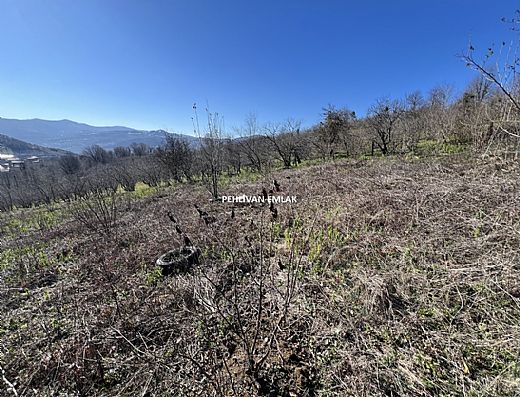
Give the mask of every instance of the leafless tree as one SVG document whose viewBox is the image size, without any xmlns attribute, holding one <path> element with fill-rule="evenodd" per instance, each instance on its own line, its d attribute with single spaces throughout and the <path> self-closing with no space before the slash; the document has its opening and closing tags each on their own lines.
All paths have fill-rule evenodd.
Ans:
<svg viewBox="0 0 520 397">
<path fill-rule="evenodd" d="M 68 155 L 60 157 L 59 161 L 59 165 L 62 171 L 67 175 L 72 175 L 78 172 L 81 168 L 81 163 L 79 157 L 74 155 Z"/>
<path fill-rule="evenodd" d="M 330 105 L 328 107 L 323 109 L 323 120 L 315 130 L 315 134 L 314 145 L 325 159 L 327 156 L 333 159 L 335 158 L 337 147 L 341 144 L 348 153 L 349 149 L 349 143 L 350 139 L 349 135 L 352 121 L 356 118 L 355 112 L 352 111 L 346 108 L 340 109 L 336 109 L 334 106 Z"/>
<path fill-rule="evenodd" d="M 419 91 L 416 91 L 406 96 L 404 104 L 404 112 L 401 121 L 401 130 L 400 145 L 403 152 L 413 151 L 422 137 L 426 128 L 426 110 L 425 112 L 426 102 Z"/>
<path fill-rule="evenodd" d="M 126 158 L 125 161 L 119 161 L 118 163 L 112 164 L 107 168 L 105 174 L 105 178 L 112 179 L 116 182 L 118 186 L 122 187 L 125 191 L 134 191 L 136 183 L 140 181 L 140 173 L 134 158 Z"/>
<path fill-rule="evenodd" d="M 223 169 L 224 141 L 224 127 L 223 118 L 217 113 L 211 113 L 207 107 L 206 110 L 207 122 L 205 131 L 202 135 L 200 129 L 196 103 L 193 107 L 194 113 L 194 128 L 199 140 L 202 165 L 202 176 L 215 201 L 218 197 L 219 193 L 219 180 Z"/>
<path fill-rule="evenodd" d="M 161 182 L 166 181 L 170 178 L 170 174 L 164 165 L 156 155 L 152 155 L 148 156 L 140 157 L 135 159 L 136 163 L 135 165 L 140 171 L 140 175 L 141 181 L 151 186 L 159 186 Z M 188 164 L 185 164 L 187 174 L 186 178 L 189 182 L 191 179 L 191 166 L 188 167 Z"/>
<path fill-rule="evenodd" d="M 227 169 L 228 174 L 230 175 L 233 173 L 240 175 L 243 163 L 243 153 L 239 144 L 236 139 L 230 138 L 224 139 L 224 146 L 225 162 Z"/>
<path fill-rule="evenodd" d="M 265 136 L 271 144 L 272 148 L 282 162 L 285 168 L 290 168 L 293 163 L 297 164 L 301 162 L 301 149 L 300 122 L 292 119 L 289 119 L 283 123 L 268 123 L 264 128 Z"/>
<path fill-rule="evenodd" d="M 120 158 L 129 157 L 132 153 L 131 149 L 129 147 L 119 146 L 113 149 L 114 154 L 116 158 Z"/>
<path fill-rule="evenodd" d="M 489 130 L 493 136 L 493 129 L 516 138 L 520 137 L 519 127 L 520 109 L 520 86 L 519 82 L 520 60 L 518 53 L 520 49 L 520 38 L 518 34 L 520 21 L 520 10 L 516 10 L 515 14 L 511 19 L 503 18 L 503 22 L 509 24 L 515 36 L 510 40 L 504 40 L 497 46 L 493 45 L 486 48 L 481 54 L 477 56 L 477 50 L 471 43 L 467 50 L 461 57 L 468 67 L 477 71 L 482 78 L 482 83 L 489 84 L 496 88 L 498 95 L 503 97 L 506 101 L 501 101 L 499 112 L 495 107 L 487 108 L 486 116 L 489 124 Z"/>
<path fill-rule="evenodd" d="M 110 153 L 105 150 L 105 149 L 98 145 L 93 145 L 83 150 L 83 155 L 87 157 L 89 160 L 96 164 L 104 164 L 108 163 L 111 159 Z"/>
<path fill-rule="evenodd" d="M 395 136 L 397 124 L 404 112 L 403 106 L 400 101 L 397 100 L 381 99 L 369 109 L 367 120 L 367 124 L 373 136 L 373 142 L 381 151 L 384 156 L 390 153 L 394 150 L 395 140 Z"/>
<path fill-rule="evenodd" d="M 194 154 L 187 141 L 181 139 L 171 134 L 165 134 L 165 143 L 157 149 L 156 154 L 158 159 L 164 164 L 171 174 L 174 180 L 181 182 L 184 178 L 188 181 L 191 181 L 193 168 Z"/>
<path fill-rule="evenodd" d="M 427 100 L 426 109 L 426 128 L 429 132 L 431 138 L 441 142 L 447 142 L 460 137 L 457 130 L 458 110 L 455 104 L 453 92 L 453 88 L 448 85 L 440 85 L 433 88 L 430 92 Z"/>
<path fill-rule="evenodd" d="M 269 154 L 267 148 L 265 137 L 262 135 L 261 130 L 256 117 L 254 114 L 249 114 L 246 118 L 244 125 L 237 130 L 239 137 L 237 143 L 252 168 L 258 172 L 263 172 L 265 167 L 269 164 Z"/>
<path fill-rule="evenodd" d="M 4 210 L 4 211 L 8 210 L 12 210 L 14 206 L 13 189 L 13 183 L 12 173 L 0 173 L 0 209 Z"/>
<path fill-rule="evenodd" d="M 493 94 L 494 88 L 492 82 L 481 75 L 479 75 L 470 82 L 467 88 L 464 93 L 467 100 L 471 100 L 473 103 L 480 104 L 491 97 Z"/>
<path fill-rule="evenodd" d="M 136 156 L 143 156 L 149 154 L 150 154 L 150 148 L 147 144 L 141 143 L 134 143 L 129 147 L 132 149 L 132 153 Z"/>
</svg>

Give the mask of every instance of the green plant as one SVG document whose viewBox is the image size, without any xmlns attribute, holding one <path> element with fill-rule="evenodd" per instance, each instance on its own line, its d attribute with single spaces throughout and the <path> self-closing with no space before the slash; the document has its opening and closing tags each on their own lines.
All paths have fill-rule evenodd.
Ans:
<svg viewBox="0 0 520 397">
<path fill-rule="evenodd" d="M 147 272 L 145 276 L 146 282 L 147 284 L 151 286 L 155 285 L 160 281 L 162 280 L 162 273 L 160 268 L 158 267 L 154 267 L 153 269 Z"/>
</svg>

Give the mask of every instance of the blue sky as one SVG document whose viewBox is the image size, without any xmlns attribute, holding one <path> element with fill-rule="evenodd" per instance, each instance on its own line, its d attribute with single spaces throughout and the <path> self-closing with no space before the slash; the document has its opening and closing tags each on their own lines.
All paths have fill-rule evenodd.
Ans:
<svg viewBox="0 0 520 397">
<path fill-rule="evenodd" d="M 418 89 L 426 92 L 437 84 L 450 84 L 460 91 L 474 75 L 457 57 L 471 41 L 478 50 L 511 37 L 500 17 L 511 16 L 520 5 L 517 1 L 447 0 L 428 1 L 408 0 L 378 1 L 236 0 L 232 1 L 88 0 L 0 0 L 0 116 L 10 118 L 70 119 L 95 125 L 122 125 L 145 129 L 166 129 L 176 132 L 192 133 L 192 105 L 196 101 L 202 109 L 207 101 L 213 111 L 223 114 L 228 131 L 240 124 L 248 113 L 256 113 L 260 121 L 279 121 L 291 116 L 309 126 L 319 120 L 321 109 L 328 104 L 347 106 L 361 114 L 378 98 L 385 96 L 397 98 Z"/>
</svg>

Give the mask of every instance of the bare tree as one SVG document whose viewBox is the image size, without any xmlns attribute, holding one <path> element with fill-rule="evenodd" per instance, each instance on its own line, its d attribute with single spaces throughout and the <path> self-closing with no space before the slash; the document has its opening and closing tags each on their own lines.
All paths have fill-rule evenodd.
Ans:
<svg viewBox="0 0 520 397">
<path fill-rule="evenodd" d="M 119 146 L 113 149 L 114 154 L 116 158 L 122 158 L 131 156 L 132 152 L 130 148 L 129 147 Z"/>
<path fill-rule="evenodd" d="M 243 153 L 239 144 L 236 140 L 231 138 L 224 139 L 224 151 L 225 155 L 227 171 L 230 176 L 233 173 L 240 174 L 241 172 L 243 161 Z"/>
<path fill-rule="evenodd" d="M 493 94 L 494 88 L 492 82 L 481 75 L 479 75 L 470 82 L 464 94 L 466 99 L 471 101 L 476 104 L 482 104 L 486 100 L 490 98 Z"/>
<path fill-rule="evenodd" d="M 381 99 L 369 109 L 367 121 L 368 126 L 373 135 L 373 142 L 381 151 L 383 155 L 387 155 L 393 151 L 395 142 L 394 140 L 396 131 L 397 123 L 403 114 L 404 110 L 402 105 L 398 100 Z"/>
<path fill-rule="evenodd" d="M 290 168 L 293 163 L 298 164 L 301 162 L 301 149 L 300 122 L 289 118 L 285 123 L 268 123 L 264 128 L 265 136 L 271 144 L 272 148 L 282 162 L 285 168 Z"/>
<path fill-rule="evenodd" d="M 266 146 L 265 137 L 261 135 L 261 130 L 256 117 L 254 114 L 249 114 L 246 118 L 244 125 L 237 130 L 239 137 L 237 143 L 252 168 L 261 173 L 269 162 L 269 154 Z"/>
<path fill-rule="evenodd" d="M 132 148 L 132 153 L 136 156 L 143 156 L 149 154 L 150 154 L 150 148 L 147 144 L 141 143 L 134 143 L 130 145 L 131 150 Z"/>
<path fill-rule="evenodd" d="M 105 164 L 109 162 L 111 158 L 110 154 L 105 149 L 98 145 L 93 145 L 83 150 L 83 155 L 87 157 L 88 159 L 94 163 L 99 164 Z"/>
<path fill-rule="evenodd" d="M 520 49 L 520 38 L 518 35 L 520 20 L 520 10 L 516 10 L 515 14 L 511 19 L 503 18 L 502 21 L 510 25 L 511 30 L 515 32 L 515 37 L 510 41 L 502 41 L 500 45 L 487 47 L 480 56 L 476 54 L 477 50 L 471 43 L 468 47 L 468 50 L 460 57 L 466 64 L 466 66 L 478 72 L 483 80 L 491 84 L 506 101 L 501 103 L 499 111 L 490 112 L 486 114 L 491 132 L 497 130 L 512 137 L 519 138 L 520 134 L 518 126 L 520 111 L 520 86 L 519 82 L 520 60 L 517 53 Z"/>
<path fill-rule="evenodd" d="M 422 137 L 426 128 L 426 102 L 419 90 L 407 95 L 405 99 L 403 116 L 401 120 L 401 125 L 402 135 L 400 141 L 401 149 L 406 152 L 415 150 L 419 141 Z"/>
<path fill-rule="evenodd" d="M 81 168 L 81 163 L 78 156 L 72 155 L 68 155 L 60 157 L 59 161 L 59 165 L 62 171 L 67 175 L 71 175 L 77 173 Z"/>
<path fill-rule="evenodd" d="M 194 128 L 196 133 L 199 138 L 202 164 L 202 176 L 215 201 L 218 197 L 219 193 L 219 181 L 223 166 L 223 149 L 224 145 L 223 118 L 217 113 L 212 113 L 206 107 L 207 122 L 205 134 L 201 134 L 196 104 L 193 105 L 194 115 Z"/>
<path fill-rule="evenodd" d="M 14 181 L 11 173 L 0 173 L 0 209 L 5 210 L 12 210 L 14 206 L 13 187 Z"/>
<path fill-rule="evenodd" d="M 471 44 L 467 53 L 460 57 L 465 61 L 467 66 L 477 71 L 487 80 L 497 87 L 508 99 L 517 111 L 520 111 L 520 102 L 515 92 L 518 73 L 518 69 L 520 65 L 520 61 L 517 57 L 513 60 L 508 60 L 508 55 L 512 50 L 511 46 L 507 49 L 506 42 L 502 42 L 498 57 L 503 58 L 505 53 L 506 60 L 495 60 L 495 62 L 490 61 L 495 57 L 495 50 L 490 47 L 487 51 L 482 60 L 476 60 L 474 53 L 475 49 Z"/>
<path fill-rule="evenodd" d="M 160 160 L 157 156 L 145 156 L 134 159 L 136 160 L 136 166 L 140 171 L 140 176 L 142 181 L 150 186 L 159 186 L 161 182 L 167 180 L 169 177 L 163 163 Z M 184 162 L 186 172 L 185 176 L 188 181 L 192 180 L 191 179 L 191 166 Z M 191 156 L 190 159 L 191 162 Z"/>
<path fill-rule="evenodd" d="M 457 129 L 458 125 L 458 110 L 455 104 L 453 92 L 453 88 L 448 85 L 439 85 L 430 90 L 425 110 L 426 114 L 426 128 L 429 132 L 432 138 L 444 143 L 451 141 L 455 138 L 460 140 L 461 137 Z"/>
<path fill-rule="evenodd" d="M 494 104 L 497 97 L 497 91 L 490 81 L 479 75 L 469 83 L 462 96 L 456 104 L 459 108 L 460 135 L 463 135 L 465 140 L 472 142 L 479 151 L 483 149 L 492 139 L 494 132 L 492 119 L 496 117 L 491 115 L 496 107 Z"/>
<path fill-rule="evenodd" d="M 191 181 L 193 168 L 194 154 L 187 141 L 181 139 L 171 134 L 166 133 L 165 138 L 165 143 L 157 149 L 156 154 L 160 161 L 164 164 L 171 174 L 174 180 L 181 182 L 184 178 L 188 181 Z"/>
<path fill-rule="evenodd" d="M 332 105 L 327 106 L 329 107 L 323 109 L 323 120 L 316 129 L 316 138 L 314 141 L 314 145 L 318 150 L 323 158 L 328 157 L 334 159 L 336 154 L 337 148 L 340 144 L 343 146 L 348 154 L 349 148 L 349 134 L 352 122 L 356 117 L 355 113 L 347 108 L 337 109 Z"/>
<path fill-rule="evenodd" d="M 111 164 L 106 170 L 105 174 L 106 174 L 105 178 L 109 179 L 110 178 L 114 180 L 120 187 L 127 191 L 134 191 L 136 183 L 140 181 L 140 173 L 138 168 L 135 163 L 135 158 L 128 158 L 115 164 Z"/>
</svg>

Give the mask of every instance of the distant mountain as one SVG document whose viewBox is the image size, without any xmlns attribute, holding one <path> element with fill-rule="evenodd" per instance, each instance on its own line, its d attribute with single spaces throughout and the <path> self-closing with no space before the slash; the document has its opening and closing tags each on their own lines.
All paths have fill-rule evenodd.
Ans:
<svg viewBox="0 0 520 397">
<path fill-rule="evenodd" d="M 118 146 L 128 146 L 134 143 L 145 143 L 152 147 L 160 146 L 164 141 L 166 132 L 161 130 L 155 131 L 144 131 L 121 126 L 99 127 L 67 120 L 52 121 L 37 119 L 24 120 L 0 118 L 0 134 L 4 134 L 14 138 L 47 147 L 53 147 L 77 153 L 81 153 L 86 148 L 95 144 L 99 145 L 106 149 L 112 149 Z M 192 136 L 180 134 L 172 134 L 186 140 L 192 144 L 196 144 L 198 140 Z"/>
<path fill-rule="evenodd" d="M 20 158 L 24 158 L 32 156 L 45 157 L 54 157 L 66 155 L 71 153 L 64 150 L 49 148 L 25 142 L 2 134 L 0 134 L 0 158 L 9 155 Z"/>
</svg>

